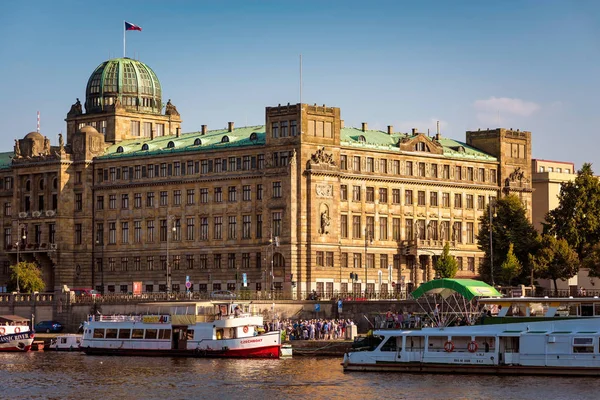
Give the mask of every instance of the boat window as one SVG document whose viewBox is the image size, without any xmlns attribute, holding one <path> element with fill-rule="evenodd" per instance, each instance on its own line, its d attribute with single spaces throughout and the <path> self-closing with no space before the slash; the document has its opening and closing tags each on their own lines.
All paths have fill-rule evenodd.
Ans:
<svg viewBox="0 0 600 400">
<path fill-rule="evenodd" d="M 146 339 L 155 339 L 157 338 L 158 330 L 156 329 L 146 329 L 145 338 Z"/>
<path fill-rule="evenodd" d="M 478 343 L 479 349 L 480 351 L 489 352 L 494 352 L 495 350 L 495 337 L 478 337 L 474 340 Z"/>
<path fill-rule="evenodd" d="M 117 337 L 117 329 L 112 329 L 106 329 L 106 333 L 105 338 L 116 339 Z"/>
<path fill-rule="evenodd" d="M 395 352 L 398 350 L 397 341 L 398 337 L 390 337 L 383 345 L 380 350 L 383 351 L 391 351 Z"/>
<path fill-rule="evenodd" d="M 143 339 L 144 335 L 144 329 L 133 329 L 132 332 L 132 339 Z"/>
<path fill-rule="evenodd" d="M 193 340 L 194 336 L 194 330 L 192 329 L 188 329 L 187 332 L 186 336 L 187 340 Z"/>
<path fill-rule="evenodd" d="M 61 345 L 62 344 L 66 344 L 67 342 L 67 338 L 60 338 Z"/>
<path fill-rule="evenodd" d="M 131 330 L 129 329 L 120 329 L 119 332 L 119 339 L 129 339 L 130 337 Z"/>
<path fill-rule="evenodd" d="M 573 353 L 593 353 L 594 351 L 594 342 L 593 338 L 585 337 L 575 337 L 573 340 Z"/>
<path fill-rule="evenodd" d="M 93 338 L 104 338 L 104 329 L 100 329 L 96 328 L 93 332 Z"/>
<path fill-rule="evenodd" d="M 170 340 L 171 338 L 171 330 L 169 329 L 160 329 L 159 332 L 159 339 L 165 339 Z"/>
</svg>

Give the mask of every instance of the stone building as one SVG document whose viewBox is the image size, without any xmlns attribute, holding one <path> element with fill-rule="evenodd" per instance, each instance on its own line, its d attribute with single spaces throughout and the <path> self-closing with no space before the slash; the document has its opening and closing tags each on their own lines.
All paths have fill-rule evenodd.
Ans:
<svg viewBox="0 0 600 400">
<path fill-rule="evenodd" d="M 69 287 L 91 287 L 110 292 L 131 292 L 133 282 L 141 282 L 144 291 L 184 290 L 187 277 L 193 291 L 233 290 L 282 291 L 287 295 L 302 296 L 313 289 L 326 296 L 341 292 L 389 293 L 408 289 L 434 278 L 433 264 L 447 241 L 460 264 L 460 277 L 475 277 L 482 255 L 476 243 L 480 217 L 499 194 L 517 193 L 531 214 L 531 133 L 526 131 L 499 129 L 466 132 L 466 144 L 437 134 L 431 137 L 414 129 L 409 133 L 368 129 L 366 122 L 359 128 L 344 127 L 340 108 L 302 104 L 267 106 L 264 125 L 236 128 L 231 121 L 226 129 L 210 130 L 204 124 L 200 130 L 182 134 L 180 114 L 170 100 L 163 106 L 160 84 L 153 71 L 141 62 L 125 58 L 105 61 L 92 74 L 87 84 L 85 106 L 78 99 L 67 115 L 66 144 L 60 136 L 58 147 L 36 131 L 15 142 L 15 151 L 0 155 L 0 201 L 4 202 L 2 247 L 4 268 L 0 271 L 0 285 L 8 280 L 9 267 L 18 258 L 39 263 L 49 290 Z"/>
</svg>

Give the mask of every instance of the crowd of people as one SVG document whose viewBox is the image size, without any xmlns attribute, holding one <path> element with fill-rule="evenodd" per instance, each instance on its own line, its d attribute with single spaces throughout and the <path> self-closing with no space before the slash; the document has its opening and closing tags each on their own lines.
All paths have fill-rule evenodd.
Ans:
<svg viewBox="0 0 600 400">
<path fill-rule="evenodd" d="M 300 320 L 289 320 L 278 320 L 265 322 L 265 331 L 282 330 L 282 340 L 285 333 L 285 340 L 345 340 L 347 327 L 356 324 L 350 319 L 322 319 Z"/>
</svg>

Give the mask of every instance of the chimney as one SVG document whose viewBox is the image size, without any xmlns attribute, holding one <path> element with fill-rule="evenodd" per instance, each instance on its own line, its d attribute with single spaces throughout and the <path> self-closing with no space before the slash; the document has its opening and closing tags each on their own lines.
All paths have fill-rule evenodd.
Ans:
<svg viewBox="0 0 600 400">
<path fill-rule="evenodd" d="M 416 128 L 412 128 L 412 134 L 415 135 L 419 132 L 416 132 L 419 130 Z"/>
<path fill-rule="evenodd" d="M 440 133 L 436 133 L 435 138 L 438 142 L 439 141 L 441 137 L 441 134 Z"/>
<path fill-rule="evenodd" d="M 207 125 L 202 125 L 201 128 L 201 133 L 202 135 L 206 135 L 207 131 Z"/>
<path fill-rule="evenodd" d="M 231 132 L 233 131 L 234 127 L 234 122 L 228 122 L 228 131 Z"/>
<path fill-rule="evenodd" d="M 340 127 L 342 130 L 345 126 L 344 120 L 340 120 Z"/>
<path fill-rule="evenodd" d="M 387 130 L 388 135 L 392 135 L 393 133 L 393 127 L 392 125 L 388 125 Z"/>
<path fill-rule="evenodd" d="M 179 138 L 180 136 L 180 127 L 177 127 L 176 130 L 176 137 Z"/>
<path fill-rule="evenodd" d="M 364 133 L 367 129 L 368 131 L 368 126 L 366 122 L 363 122 L 362 125 L 362 130 Z"/>
</svg>

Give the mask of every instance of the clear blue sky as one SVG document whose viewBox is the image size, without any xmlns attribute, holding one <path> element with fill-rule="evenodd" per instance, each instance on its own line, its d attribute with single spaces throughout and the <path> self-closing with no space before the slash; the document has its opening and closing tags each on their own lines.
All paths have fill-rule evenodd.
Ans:
<svg viewBox="0 0 600 400">
<path fill-rule="evenodd" d="M 463 141 L 467 129 L 501 127 L 533 131 L 533 157 L 576 162 L 577 168 L 584 162 L 592 162 L 596 173 L 600 175 L 600 100 L 600 1 L 399 1 L 163 1 L 108 1 L 82 2 L 51 1 L 3 2 L 0 18 L 0 151 L 10 151 L 16 138 L 36 129 L 36 110 L 41 112 L 41 131 L 56 145 L 58 132 L 65 131 L 64 118 L 75 98 L 84 100 L 86 83 L 92 71 L 105 59 L 123 56 L 123 20 L 142 26 L 143 32 L 127 32 L 127 55 L 147 63 L 156 72 L 162 84 L 164 101 L 170 98 L 182 115 L 184 132 L 199 130 L 203 123 L 211 129 L 222 128 L 231 120 L 238 126 L 264 124 L 264 106 L 299 102 L 299 54 L 303 55 L 303 102 L 339 106 L 347 126 L 359 126 L 364 120 L 372 128 L 384 129 L 388 124 L 403 132 L 413 127 L 434 132 L 437 120 L 441 120 L 442 134 Z"/>
</svg>

